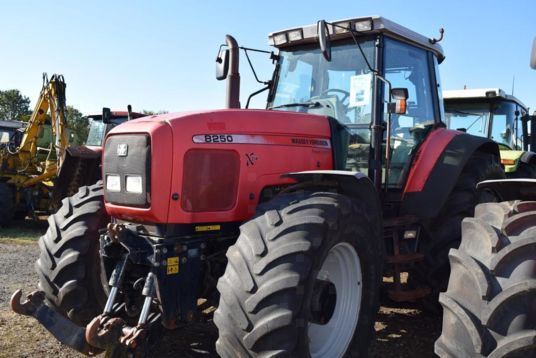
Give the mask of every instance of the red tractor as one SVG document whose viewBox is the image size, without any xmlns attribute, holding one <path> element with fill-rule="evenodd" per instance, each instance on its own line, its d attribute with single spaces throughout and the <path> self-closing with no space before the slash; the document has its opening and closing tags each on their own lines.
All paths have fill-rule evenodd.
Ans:
<svg viewBox="0 0 536 358">
<path fill-rule="evenodd" d="M 127 111 L 112 111 L 108 108 L 103 108 L 102 114 L 96 114 L 88 115 L 89 125 L 89 133 L 84 145 L 78 146 L 68 146 L 66 150 L 62 165 L 59 169 L 58 175 L 55 179 L 55 189 L 53 192 L 53 199 L 54 206 L 58 206 L 63 198 L 74 195 L 81 186 L 85 186 L 93 184 L 101 179 L 101 161 L 104 138 L 111 129 L 125 121 L 146 116 L 141 113 L 132 112 L 130 104 Z"/>
<path fill-rule="evenodd" d="M 503 178 L 497 144 L 487 139 L 444 128 L 437 66 L 445 58 L 437 42 L 381 17 L 364 17 L 288 29 L 270 34 L 268 39 L 277 49 L 273 78 L 267 82 L 268 96 L 266 110 L 239 109 L 239 46 L 229 35 L 217 58 L 217 78 L 228 80 L 228 109 L 146 117 L 117 126 L 106 137 L 103 158 L 103 182 L 79 189 L 50 220 L 50 230 L 40 239 L 41 255 L 36 264 L 41 288 L 21 303 L 21 291 L 15 292 L 11 303 L 14 311 L 34 316 L 61 341 L 87 354 L 105 350 L 111 355 L 147 355 L 160 327 L 174 329 L 201 318 L 198 303 L 215 306 L 214 321 L 220 333 L 215 347 L 220 356 L 289 356 L 334 357 L 366 355 L 373 329 L 383 275 L 393 278 L 388 297 L 401 302 L 436 296 L 445 287 L 449 271 L 447 251 L 460 243 L 460 220 L 472 214 L 476 203 L 492 199 L 490 191 L 476 189 L 476 184 L 484 179 Z"/>
</svg>

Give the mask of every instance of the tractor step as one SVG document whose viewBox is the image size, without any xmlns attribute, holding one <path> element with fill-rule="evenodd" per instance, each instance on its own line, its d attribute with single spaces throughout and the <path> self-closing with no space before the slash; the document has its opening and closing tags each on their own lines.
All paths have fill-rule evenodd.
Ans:
<svg viewBox="0 0 536 358">
<path fill-rule="evenodd" d="M 385 261 L 386 259 L 386 263 L 391 264 L 410 264 L 418 262 L 424 260 L 424 255 L 419 253 L 415 253 L 413 254 L 401 254 L 389 256 L 386 256 Z"/>
<path fill-rule="evenodd" d="M 431 293 L 431 289 L 426 287 L 420 287 L 418 288 L 405 290 L 397 289 L 388 290 L 388 297 L 392 300 L 396 302 L 413 302 L 425 297 Z"/>
</svg>

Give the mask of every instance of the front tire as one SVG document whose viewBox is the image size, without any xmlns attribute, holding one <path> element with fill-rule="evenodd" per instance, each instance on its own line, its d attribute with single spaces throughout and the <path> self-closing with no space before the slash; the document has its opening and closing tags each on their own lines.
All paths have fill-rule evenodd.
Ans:
<svg viewBox="0 0 536 358">
<path fill-rule="evenodd" d="M 47 302 L 59 312 L 81 326 L 85 326 L 92 318 L 101 313 L 106 299 L 106 295 L 101 276 L 101 268 L 99 254 L 99 229 L 104 228 L 109 219 L 104 209 L 103 186 L 101 181 L 94 185 L 81 187 L 77 193 L 70 197 L 63 199 L 61 208 L 48 219 L 49 227 L 46 233 L 39 239 L 40 255 L 34 266 L 39 276 L 39 289 L 45 292 Z"/>
<path fill-rule="evenodd" d="M 228 265 L 217 286 L 221 295 L 219 306 L 214 315 L 214 321 L 219 330 L 219 337 L 215 349 L 223 357 L 273 356 L 280 355 L 306 357 L 322 357 L 365 356 L 373 333 L 374 320 L 378 307 L 379 286 L 381 281 L 384 252 L 380 229 L 372 218 L 382 213 L 368 213 L 365 204 L 335 193 L 314 193 L 310 194 L 291 194 L 277 198 L 259 208 L 263 214 L 243 225 L 238 240 L 227 252 Z"/>
<path fill-rule="evenodd" d="M 435 344 L 435 353 L 441 357 L 472 357 L 476 356 L 497 357 L 536 357 L 536 202 L 515 202 L 513 203 L 493 203 L 478 205 L 474 218 L 465 218 L 462 228 L 462 242 L 459 248 L 451 250 L 449 256 L 452 269 L 447 291 L 439 296 L 443 308 L 443 327 L 441 335 Z"/>
</svg>

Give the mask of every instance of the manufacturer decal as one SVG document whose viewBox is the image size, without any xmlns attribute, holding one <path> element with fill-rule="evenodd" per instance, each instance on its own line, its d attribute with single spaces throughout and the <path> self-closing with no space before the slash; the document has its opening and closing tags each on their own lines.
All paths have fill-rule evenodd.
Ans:
<svg viewBox="0 0 536 358">
<path fill-rule="evenodd" d="M 192 138 L 193 143 L 202 144 L 248 144 L 271 145 L 303 146 L 331 149 L 331 141 L 327 138 L 295 137 L 280 135 L 254 135 L 232 134 L 201 134 L 199 135 L 194 135 Z"/>
<path fill-rule="evenodd" d="M 249 166 L 253 166 L 258 159 L 257 155 L 255 153 L 251 152 L 252 153 L 247 153 L 245 154 L 246 158 L 246 165 Z"/>
<path fill-rule="evenodd" d="M 128 154 L 128 144 L 124 143 L 117 145 L 117 156 L 120 157 L 126 157 Z"/>
</svg>

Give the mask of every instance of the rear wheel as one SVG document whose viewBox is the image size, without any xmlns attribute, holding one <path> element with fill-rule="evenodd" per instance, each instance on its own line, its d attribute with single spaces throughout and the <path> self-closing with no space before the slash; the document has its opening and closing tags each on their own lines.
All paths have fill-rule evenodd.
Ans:
<svg viewBox="0 0 536 358">
<path fill-rule="evenodd" d="M 293 194 L 277 198 L 259 208 L 264 214 L 243 225 L 239 239 L 227 252 L 228 265 L 217 286 L 221 295 L 219 306 L 214 315 L 214 321 L 220 331 L 216 346 L 221 357 L 251 356 L 274 356 L 278 355 L 324 357 L 365 356 L 372 336 L 374 320 L 378 306 L 379 287 L 381 280 L 384 250 L 379 227 L 375 227 L 370 217 L 381 213 L 370 213 L 364 204 L 335 193 L 315 193 L 311 194 Z"/>
<path fill-rule="evenodd" d="M 461 240 L 461 223 L 463 218 L 474 215 L 474 209 L 477 204 L 485 202 L 496 201 L 495 197 L 488 192 L 477 190 L 476 186 L 478 182 L 491 179 L 501 179 L 505 177 L 504 172 L 494 156 L 486 153 L 476 153 L 468 162 L 459 177 L 440 214 L 434 219 L 423 226 L 423 238 L 419 250 L 424 256 L 424 261 L 417 263 L 410 271 L 410 279 L 413 284 L 426 286 L 432 288 L 432 294 L 427 301 L 428 307 L 434 310 L 440 309 L 437 300 L 440 291 L 445 291 L 450 271 L 448 259 L 448 253 L 451 248 L 457 248 Z"/>
<path fill-rule="evenodd" d="M 106 299 L 106 295 L 101 274 L 101 268 L 99 254 L 99 235 L 98 230 L 105 227 L 109 217 L 104 210 L 102 181 L 94 185 L 81 187 L 76 194 L 63 200 L 62 205 L 58 212 L 48 218 L 49 227 L 45 235 L 39 239 L 40 255 L 34 266 L 39 276 L 39 288 L 45 292 L 46 299 L 51 306 L 77 324 L 82 326 L 87 324 L 92 318 L 101 313 Z"/>
<path fill-rule="evenodd" d="M 13 219 L 14 215 L 15 205 L 15 200 L 13 191 L 11 187 L 7 184 L 3 182 L 0 182 L 0 226 L 6 226 L 10 224 Z"/>
<path fill-rule="evenodd" d="M 513 203 L 492 203 L 479 205 L 476 210 L 475 217 L 465 219 L 462 228 L 463 237 L 459 249 L 452 249 L 449 256 L 452 269 L 447 291 L 440 296 L 440 301 L 443 307 L 443 325 L 442 334 L 435 344 L 435 353 L 442 357 L 475 356 L 500 357 L 523 357 L 536 356 L 536 202 L 517 202 Z"/>
</svg>

